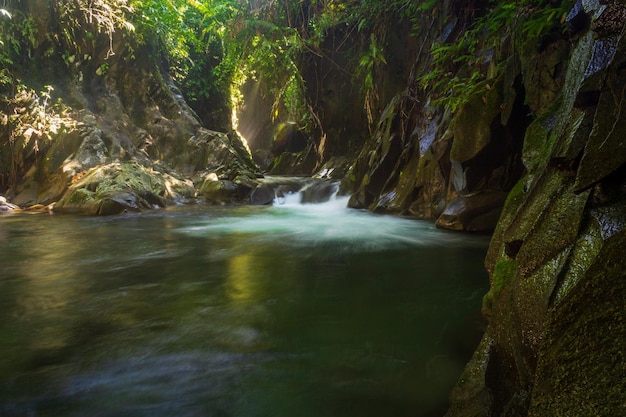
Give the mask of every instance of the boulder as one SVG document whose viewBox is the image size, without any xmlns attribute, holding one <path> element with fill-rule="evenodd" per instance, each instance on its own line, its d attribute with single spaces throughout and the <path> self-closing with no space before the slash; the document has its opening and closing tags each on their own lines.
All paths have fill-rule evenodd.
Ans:
<svg viewBox="0 0 626 417">
<path fill-rule="evenodd" d="M 507 193 L 503 192 L 493 192 L 485 191 L 471 195 L 458 197 L 449 202 L 446 208 L 437 220 L 436 225 L 439 227 L 452 230 L 476 232 L 490 232 L 494 230 L 500 215 Z"/>
<path fill-rule="evenodd" d="M 275 191 L 270 185 L 264 184 L 259 184 L 252 192 L 250 196 L 250 204 L 255 205 L 271 205 L 276 195 Z"/>
<path fill-rule="evenodd" d="M 9 212 L 11 212 L 19 209 L 19 207 L 13 204 L 8 202 L 5 197 L 1 196 L 0 197 L 0 213 Z"/>
<path fill-rule="evenodd" d="M 156 170 L 151 167 L 146 167 L 136 162 L 116 163 L 96 167 L 76 175 L 68 189 L 59 201 L 54 206 L 54 211 L 69 213 L 80 213 L 98 215 L 116 214 L 127 210 L 134 211 L 159 207 L 163 207 L 169 202 L 181 202 L 194 198 L 196 193 L 192 183 L 168 172 Z"/>
</svg>

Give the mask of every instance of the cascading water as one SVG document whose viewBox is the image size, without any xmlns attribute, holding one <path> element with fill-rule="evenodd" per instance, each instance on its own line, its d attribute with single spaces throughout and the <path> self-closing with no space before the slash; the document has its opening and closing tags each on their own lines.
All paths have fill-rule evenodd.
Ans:
<svg viewBox="0 0 626 417">
<path fill-rule="evenodd" d="M 274 197 L 272 201 L 273 205 L 284 205 L 321 203 L 336 199 L 339 188 L 339 182 L 324 179 L 293 177 L 267 177 L 262 182 L 262 187 L 269 187 L 274 193 Z"/>
</svg>

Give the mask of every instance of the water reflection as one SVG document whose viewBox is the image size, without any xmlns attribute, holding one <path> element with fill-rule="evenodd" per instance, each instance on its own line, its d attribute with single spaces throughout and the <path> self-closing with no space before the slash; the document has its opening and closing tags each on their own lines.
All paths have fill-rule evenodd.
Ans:
<svg viewBox="0 0 626 417">
<path fill-rule="evenodd" d="M 227 293 L 230 299 L 237 304 L 241 303 L 254 302 L 257 294 L 255 294 L 255 285 L 258 285 L 258 281 L 255 280 L 254 273 L 255 269 L 253 255 L 247 252 L 246 254 L 238 255 L 232 257 L 228 260 Z"/>
<path fill-rule="evenodd" d="M 108 218 L 58 216 L 0 218 L 0 396 L 0 415 L 5 416 L 279 416 L 441 416 L 450 389 L 480 336 L 479 305 L 487 284 L 482 262 L 486 245 L 485 239 L 465 239 L 436 230 L 429 224 L 351 211 L 329 206 L 222 209 L 190 208 Z"/>
</svg>

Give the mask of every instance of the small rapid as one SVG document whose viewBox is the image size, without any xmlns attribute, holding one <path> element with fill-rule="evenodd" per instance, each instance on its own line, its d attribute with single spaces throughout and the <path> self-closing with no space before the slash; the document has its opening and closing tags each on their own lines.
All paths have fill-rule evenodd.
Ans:
<svg viewBox="0 0 626 417">
<path fill-rule="evenodd" d="M 439 230 L 430 222 L 393 216 L 375 214 L 368 211 L 348 208 L 349 196 L 338 195 L 339 183 L 322 180 L 291 178 L 269 178 L 268 182 L 274 190 L 275 195 L 272 206 L 250 207 L 232 211 L 230 208 L 221 222 L 220 218 L 197 222 L 179 231 L 196 236 L 225 236 L 235 234 L 245 235 L 250 242 L 261 244 L 270 240 L 275 244 L 291 245 L 297 247 L 325 245 L 343 251 L 376 251 L 403 247 L 422 246 L 466 247 L 470 245 L 484 246 L 485 238 L 465 235 Z"/>
</svg>

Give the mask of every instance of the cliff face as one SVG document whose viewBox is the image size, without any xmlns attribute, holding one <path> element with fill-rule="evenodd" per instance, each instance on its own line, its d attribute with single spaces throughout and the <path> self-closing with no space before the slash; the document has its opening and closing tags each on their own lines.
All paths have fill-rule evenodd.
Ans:
<svg viewBox="0 0 626 417">
<path fill-rule="evenodd" d="M 196 197 L 198 188 L 211 201 L 232 201 L 253 188 L 257 169 L 237 135 L 210 131 L 204 128 L 195 112 L 190 108 L 161 65 L 162 58 L 152 45 L 122 28 L 109 34 L 74 3 L 27 1 L 15 6 L 12 20 L 4 26 L 3 35 L 18 44 L 20 59 L 13 58 L 8 81 L 2 83 L 0 139 L 0 191 L 21 206 L 55 203 L 55 211 L 109 214 L 129 209 L 149 208 Z M 28 27 L 31 35 L 27 41 L 21 39 L 20 29 Z"/>
<path fill-rule="evenodd" d="M 623 250 L 626 240 L 626 118 L 624 114 L 626 83 L 626 7 L 622 1 L 579 1 L 562 16 L 565 29 L 534 37 L 516 29 L 501 37 L 500 51 L 479 47 L 477 69 L 488 78 L 480 91 L 470 92 L 466 101 L 453 111 L 445 111 L 435 105 L 433 92 L 421 94 L 410 87 L 392 100 L 382 114 L 376 131 L 365 145 L 344 181 L 344 188 L 352 193 L 351 206 L 436 220 L 439 226 L 456 230 L 479 231 L 495 230 L 486 263 L 491 279 L 491 291 L 484 297 L 483 312 L 489 323 L 484 338 L 452 394 L 448 417 L 507 416 L 612 416 L 623 412 L 626 276 Z M 449 25 L 435 25 L 430 39 L 454 38 L 455 25 L 461 25 L 461 16 L 451 8 L 447 9 Z M 517 16 L 516 25 L 529 28 L 522 15 Z M 467 73 L 467 66 L 460 65 L 457 74 Z"/>
<path fill-rule="evenodd" d="M 431 65 L 431 50 L 442 44 L 453 45 L 461 42 L 474 17 L 467 15 L 468 9 L 455 3 L 444 2 L 434 13 L 420 16 L 418 27 L 421 46 L 415 56 L 407 88 L 390 101 L 382 113 L 375 131 L 361 150 L 344 181 L 344 187 L 352 196 L 350 203 L 351 207 L 366 208 L 377 212 L 399 214 L 428 219 L 437 219 L 439 226 L 455 230 L 481 232 L 493 230 L 507 194 L 524 172 L 521 155 L 524 132 L 532 119 L 528 96 L 542 87 L 531 85 L 529 91 L 523 81 L 520 57 L 515 56 L 512 37 L 505 39 L 497 51 L 490 45 L 476 52 L 471 67 L 454 64 L 444 70 L 449 74 L 457 73 L 449 79 L 454 83 L 472 73 L 483 74 L 477 81 L 468 81 L 463 91 L 457 92 L 454 88 L 441 92 L 421 88 L 417 79 L 437 75 Z M 532 72 L 549 80 L 558 89 L 560 74 L 556 71 L 552 68 L 533 68 Z M 465 95 L 462 105 L 452 108 L 440 105 L 441 96 Z M 471 85 L 479 86 L 470 92 Z M 560 48 L 555 52 L 564 55 Z"/>
<path fill-rule="evenodd" d="M 625 7 L 617 2 L 578 2 L 567 18 L 574 24 L 562 90 L 530 125 L 524 138 L 523 157 L 526 173 L 508 196 L 488 253 L 486 265 L 491 275 L 491 291 L 485 296 L 483 310 L 490 324 L 481 344 L 452 396 L 453 404 L 448 416 L 475 416 L 512 415 L 545 416 L 585 415 L 610 416 L 623 413 L 624 362 L 626 275 L 622 253 L 626 238 L 626 121 L 622 113 L 626 80 L 626 41 L 624 37 Z"/>
</svg>

